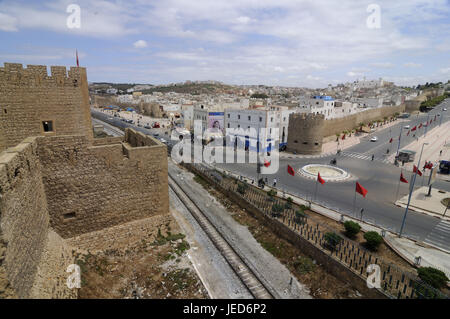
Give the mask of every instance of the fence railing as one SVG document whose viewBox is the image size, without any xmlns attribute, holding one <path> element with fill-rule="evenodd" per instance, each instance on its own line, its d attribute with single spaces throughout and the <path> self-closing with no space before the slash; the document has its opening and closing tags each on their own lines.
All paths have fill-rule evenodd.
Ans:
<svg viewBox="0 0 450 319">
<path fill-rule="evenodd" d="M 186 167 L 207 177 L 212 182 L 240 197 L 263 214 L 280 222 L 317 248 L 352 271 L 364 280 L 367 280 L 369 274 L 367 270 L 369 265 L 379 265 L 379 275 L 380 291 L 393 298 L 403 299 L 412 298 L 426 298 L 449 299 L 447 295 L 421 281 L 416 275 L 388 262 L 355 242 L 339 234 L 340 242 L 331 248 L 324 234 L 337 232 L 333 229 L 310 216 L 303 217 L 295 212 L 299 210 L 285 205 L 287 201 L 267 194 L 267 193 L 232 176 L 219 172 L 213 167 L 208 167 L 203 164 L 187 164 Z M 279 206 L 283 207 L 281 212 Z"/>
</svg>

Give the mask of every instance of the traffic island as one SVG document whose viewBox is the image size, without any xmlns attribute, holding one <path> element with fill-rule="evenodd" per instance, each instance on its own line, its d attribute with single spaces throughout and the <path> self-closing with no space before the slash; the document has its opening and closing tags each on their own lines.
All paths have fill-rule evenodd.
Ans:
<svg viewBox="0 0 450 319">
<path fill-rule="evenodd" d="M 450 205 L 448 198 L 450 198 L 450 192 L 442 190 L 435 189 L 431 188 L 431 196 L 428 196 L 429 188 L 428 186 L 424 186 L 419 188 L 412 193 L 409 209 L 418 212 L 426 214 L 446 220 L 450 221 L 450 208 L 446 210 L 445 202 Z M 400 207 L 406 207 L 408 202 L 408 195 L 407 195 L 397 200 L 395 204 Z"/>
</svg>

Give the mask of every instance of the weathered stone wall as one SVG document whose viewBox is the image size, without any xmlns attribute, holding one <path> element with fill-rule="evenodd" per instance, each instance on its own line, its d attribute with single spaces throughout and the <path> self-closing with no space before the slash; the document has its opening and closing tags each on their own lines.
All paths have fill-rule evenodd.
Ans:
<svg viewBox="0 0 450 319">
<path fill-rule="evenodd" d="M 400 113 L 404 112 L 405 108 L 404 104 L 390 107 L 385 107 L 363 111 L 343 118 L 328 120 L 324 121 L 323 137 L 330 136 L 341 133 L 345 130 L 350 130 L 359 127 L 359 123 L 367 123 L 376 120 L 381 120 L 385 117 L 393 116 L 396 112 Z"/>
<path fill-rule="evenodd" d="M 43 135 L 69 135 L 73 134 L 84 135 L 89 138 L 93 137 L 89 105 L 89 99 L 87 77 L 85 68 L 73 67 L 67 72 L 65 67 L 51 66 L 51 77 L 47 73 L 47 67 L 39 65 L 29 65 L 24 69 L 21 64 L 6 63 L 0 69 L 0 151 L 19 144 L 25 137 Z M 53 132 L 44 133 L 42 121 L 53 121 Z"/>
<path fill-rule="evenodd" d="M 60 296 L 65 297 L 76 296 L 76 291 L 71 291 L 64 285 L 58 285 L 59 281 L 65 280 L 66 276 L 57 270 L 65 265 L 64 270 L 73 260 L 69 250 L 62 256 L 59 251 L 52 250 L 52 245 L 62 245 L 62 239 L 58 236 L 50 236 L 48 207 L 41 175 L 41 168 L 37 151 L 37 143 L 36 138 L 31 137 L 14 147 L 0 153 L 0 290 L 0 298 L 6 298 L 13 297 L 26 298 L 37 297 L 31 292 L 41 288 L 39 284 L 44 283 L 48 293 L 46 297 L 53 297 Z M 48 274 L 53 273 L 52 277 L 47 276 L 38 282 L 39 274 Z"/>
<path fill-rule="evenodd" d="M 125 143 L 118 143 L 114 140 L 112 145 L 91 146 L 85 136 L 68 136 L 42 137 L 38 138 L 39 146 L 39 155 L 42 166 L 42 174 L 49 207 L 51 226 L 64 238 L 72 237 L 135 220 L 162 214 L 168 214 L 169 208 L 168 200 L 167 147 L 151 138 L 147 138 L 132 130 L 127 129 Z M 132 145 L 150 144 L 155 141 L 155 145 L 134 147 Z"/>
<path fill-rule="evenodd" d="M 291 152 L 296 152 L 300 154 L 320 154 L 322 150 L 322 145 L 324 126 L 324 115 L 319 115 L 299 113 L 292 113 L 289 117 L 288 139 L 287 144 L 287 150 Z"/>
<path fill-rule="evenodd" d="M 147 218 L 134 221 L 104 229 L 84 234 L 71 238 L 67 239 L 68 244 L 75 247 L 92 252 L 99 251 L 103 251 L 113 249 L 121 249 L 138 244 L 143 242 L 148 243 L 154 242 L 158 235 L 158 229 L 161 229 L 161 234 L 166 235 L 167 225 L 171 225 L 172 230 L 174 221 L 171 214 L 166 214 L 164 215 L 158 215 Z"/>
</svg>

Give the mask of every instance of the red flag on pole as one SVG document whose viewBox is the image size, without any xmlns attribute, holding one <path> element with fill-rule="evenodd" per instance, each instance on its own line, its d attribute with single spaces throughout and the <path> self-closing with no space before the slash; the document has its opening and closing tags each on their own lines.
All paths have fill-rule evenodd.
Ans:
<svg viewBox="0 0 450 319">
<path fill-rule="evenodd" d="M 433 165 L 431 161 L 427 163 L 426 162 L 425 168 L 430 169 L 432 169 Z"/>
<path fill-rule="evenodd" d="M 355 191 L 362 195 L 364 198 L 368 192 L 364 187 L 357 182 L 356 183 L 356 187 Z"/>
<path fill-rule="evenodd" d="M 342 140 L 345 140 L 345 135 L 346 137 L 345 133 L 342 137 Z"/>
<path fill-rule="evenodd" d="M 79 67 L 79 64 L 78 53 L 76 49 L 76 59 L 77 67 Z"/>
<path fill-rule="evenodd" d="M 270 162 L 264 159 L 264 165 L 265 167 L 269 167 L 271 164 L 271 160 Z"/>
<path fill-rule="evenodd" d="M 416 130 L 416 126 L 414 126 L 411 130 L 411 131 L 415 131 Z"/>
<path fill-rule="evenodd" d="M 392 143 L 393 142 L 393 138 L 390 138 L 389 143 Z"/>
<path fill-rule="evenodd" d="M 419 174 L 417 175 L 422 176 L 422 173 L 414 164 L 413 168 L 413 172 Z"/>
<path fill-rule="evenodd" d="M 287 171 L 290 175 L 295 176 L 295 172 L 293 168 L 289 165 L 287 165 Z"/>
<path fill-rule="evenodd" d="M 410 130 L 408 130 L 407 135 L 408 137 L 410 133 Z"/>
<path fill-rule="evenodd" d="M 400 181 L 404 183 L 408 183 L 408 182 L 405 177 L 404 177 L 402 173 L 401 173 L 400 177 Z"/>
<path fill-rule="evenodd" d="M 321 178 L 320 173 L 321 172 L 318 172 L 317 181 L 321 183 L 323 185 L 325 182 L 325 180 Z"/>
<path fill-rule="evenodd" d="M 421 122 L 418 128 L 420 129 L 422 127 L 422 123 Z"/>
</svg>

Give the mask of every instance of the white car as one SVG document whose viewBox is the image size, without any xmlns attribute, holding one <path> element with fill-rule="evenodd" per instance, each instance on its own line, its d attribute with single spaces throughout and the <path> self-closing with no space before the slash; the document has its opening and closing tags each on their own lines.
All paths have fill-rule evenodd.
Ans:
<svg viewBox="0 0 450 319">
<path fill-rule="evenodd" d="M 166 143 L 167 141 L 165 139 L 161 138 L 160 140 L 162 143 Z"/>
<path fill-rule="evenodd" d="M 447 109 L 445 108 L 443 108 L 443 111 L 447 111 Z"/>
<path fill-rule="evenodd" d="M 410 127 L 410 125 L 406 125 L 405 127 L 404 125 L 404 129 L 409 129 Z"/>
<path fill-rule="evenodd" d="M 372 137 L 370 141 L 373 142 L 375 142 L 379 139 L 375 136 L 373 137 Z"/>
</svg>

